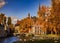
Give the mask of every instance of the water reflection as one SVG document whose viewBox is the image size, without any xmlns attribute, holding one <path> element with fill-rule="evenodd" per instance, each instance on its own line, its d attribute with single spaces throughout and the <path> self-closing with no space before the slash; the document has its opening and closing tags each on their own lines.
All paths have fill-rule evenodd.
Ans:
<svg viewBox="0 0 60 43">
<path fill-rule="evenodd" d="M 12 43 L 16 41 L 19 41 L 19 38 L 15 37 L 8 37 L 10 38 L 0 39 L 0 43 Z"/>
</svg>

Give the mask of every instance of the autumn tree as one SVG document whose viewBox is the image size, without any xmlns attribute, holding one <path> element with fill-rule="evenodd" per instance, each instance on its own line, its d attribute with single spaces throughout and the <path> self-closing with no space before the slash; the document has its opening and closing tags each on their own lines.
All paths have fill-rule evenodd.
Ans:
<svg viewBox="0 0 60 43">
<path fill-rule="evenodd" d="M 60 31 L 60 29 L 56 27 L 60 27 L 58 25 L 60 24 L 59 20 L 60 22 L 60 4 L 59 6 L 60 2 L 59 0 L 58 1 L 56 0 L 52 0 L 52 5 L 51 14 L 48 20 L 50 24 L 49 25 L 51 26 L 49 26 L 51 30 L 52 33 L 56 32 L 54 33 L 56 34 L 60 34 L 58 31 Z"/>
<path fill-rule="evenodd" d="M 28 31 L 30 28 L 31 30 L 31 28 L 33 24 L 33 20 L 31 18 L 29 13 L 28 12 L 28 17 L 25 18 L 20 21 L 20 29 L 24 31 Z"/>
</svg>

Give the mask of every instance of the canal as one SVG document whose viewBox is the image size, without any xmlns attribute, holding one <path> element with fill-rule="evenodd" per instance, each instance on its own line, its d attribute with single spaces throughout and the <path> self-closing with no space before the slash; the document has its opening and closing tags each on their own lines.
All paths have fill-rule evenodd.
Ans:
<svg viewBox="0 0 60 43">
<path fill-rule="evenodd" d="M 12 43 L 18 41 L 18 42 L 16 43 L 23 43 L 23 41 L 19 41 L 20 39 L 17 37 L 10 37 L 6 38 L 0 38 L 0 43 Z M 47 39 L 45 40 L 33 40 L 35 41 L 30 40 L 25 42 L 26 43 L 60 43 L 60 38 L 59 40 Z"/>
<path fill-rule="evenodd" d="M 16 41 L 19 41 L 19 38 L 15 37 L 10 37 L 6 38 L 0 38 L 0 43 L 12 43 Z"/>
</svg>

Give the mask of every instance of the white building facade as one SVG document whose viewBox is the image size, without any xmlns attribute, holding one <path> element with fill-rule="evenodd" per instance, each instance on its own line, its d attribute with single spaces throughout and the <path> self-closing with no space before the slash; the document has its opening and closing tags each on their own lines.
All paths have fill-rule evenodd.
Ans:
<svg viewBox="0 0 60 43">
<path fill-rule="evenodd" d="M 41 27 L 39 26 L 41 25 L 36 24 L 34 25 L 33 25 L 32 29 L 32 33 L 36 35 L 39 35 L 40 33 L 40 35 L 45 33 Z"/>
</svg>

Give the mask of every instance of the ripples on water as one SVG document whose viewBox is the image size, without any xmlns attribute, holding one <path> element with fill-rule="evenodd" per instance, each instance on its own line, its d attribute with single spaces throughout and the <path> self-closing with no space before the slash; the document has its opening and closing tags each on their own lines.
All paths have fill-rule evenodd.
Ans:
<svg viewBox="0 0 60 43">
<path fill-rule="evenodd" d="M 16 41 L 19 41 L 19 38 L 15 37 L 8 37 L 10 38 L 1 39 L 0 37 L 0 43 L 12 43 Z"/>
</svg>

